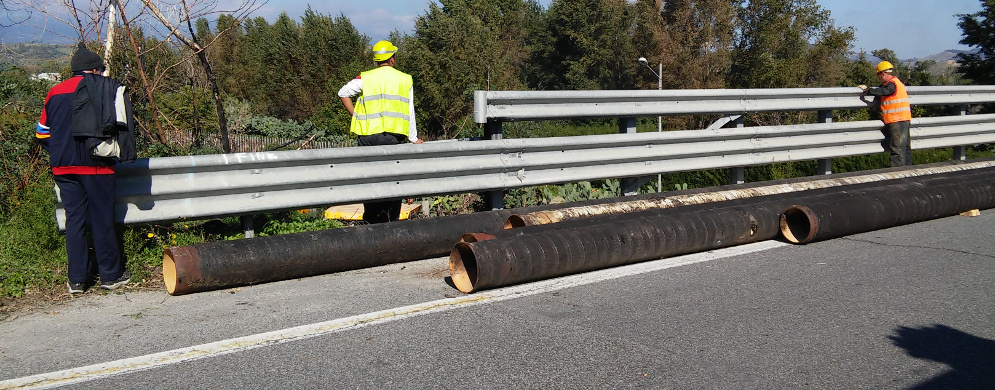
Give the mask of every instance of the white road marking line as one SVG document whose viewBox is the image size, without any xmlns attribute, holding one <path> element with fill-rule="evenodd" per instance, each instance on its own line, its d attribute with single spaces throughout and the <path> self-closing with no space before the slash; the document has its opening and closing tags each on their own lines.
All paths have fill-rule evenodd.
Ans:
<svg viewBox="0 0 995 390">
<path fill-rule="evenodd" d="M 497 302 L 549 292 L 671 268 L 768 250 L 788 245 L 777 241 L 763 242 L 612 268 L 497 289 L 460 297 L 444 299 L 337 319 L 329 321 L 225 340 L 168 351 L 65 370 L 0 381 L 0 390 L 20 388 L 43 389 L 100 379 L 122 374 L 227 354 L 379 324 L 400 320 L 411 317 L 446 311 L 487 303 Z"/>
</svg>

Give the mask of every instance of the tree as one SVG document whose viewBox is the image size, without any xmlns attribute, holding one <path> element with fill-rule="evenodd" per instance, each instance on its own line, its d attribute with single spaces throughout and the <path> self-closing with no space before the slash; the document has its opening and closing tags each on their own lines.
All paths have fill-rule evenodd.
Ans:
<svg viewBox="0 0 995 390">
<path fill-rule="evenodd" d="M 635 20 L 626 0 L 559 0 L 553 2 L 547 12 L 544 25 L 549 33 L 548 42 L 540 42 L 540 49 L 534 51 L 533 61 L 543 68 L 542 77 L 532 77 L 534 88 L 563 90 L 632 89 L 636 84 L 638 63 L 634 60 L 639 57 L 630 35 Z"/>
<path fill-rule="evenodd" d="M 857 61 L 850 61 L 847 66 L 846 70 L 846 74 L 843 81 L 843 85 L 850 86 L 854 86 L 863 84 L 868 85 L 874 85 L 878 82 L 875 73 L 876 65 L 871 63 L 867 58 L 868 54 L 862 51 L 857 54 Z"/>
<path fill-rule="evenodd" d="M 995 84 L 995 0 L 981 0 L 982 10 L 973 14 L 957 14 L 960 21 L 958 25 L 962 31 L 962 38 L 959 43 L 972 47 L 973 50 L 958 54 L 958 60 L 960 64 L 959 73 L 978 84 Z"/>
<path fill-rule="evenodd" d="M 341 132 L 348 132 L 349 117 L 337 95 L 337 90 L 349 80 L 357 76 L 366 62 L 364 55 L 369 39 L 358 32 L 349 19 L 341 14 L 336 17 L 316 14 L 308 8 L 302 18 L 300 37 L 300 42 L 306 49 L 303 54 L 303 65 L 300 90 L 303 94 L 300 100 L 301 110 L 297 114 L 299 120 L 313 117 L 320 109 L 335 115 L 337 120 L 328 123 L 335 123 Z"/>
<path fill-rule="evenodd" d="M 416 19 L 414 35 L 402 38 L 398 58 L 398 69 L 412 74 L 415 84 L 415 100 L 419 125 L 428 129 L 437 136 L 448 137 L 457 129 L 472 124 L 473 91 L 493 89 L 524 89 L 523 77 L 533 45 L 532 41 L 539 18 L 540 8 L 534 0 L 441 0 L 441 6 L 431 2 L 427 14 Z"/>
<path fill-rule="evenodd" d="M 639 48 L 645 47 L 642 52 L 653 63 L 663 63 L 664 88 L 682 89 L 724 88 L 731 63 L 731 51 L 736 25 L 736 0 L 670 0 L 658 5 L 658 0 L 641 0 L 636 2 L 637 28 L 633 38 Z M 655 76 L 644 78 L 645 82 L 655 84 Z"/>
<path fill-rule="evenodd" d="M 839 28 L 834 25 L 828 10 L 824 10 L 813 0 L 751 0 L 740 9 L 740 25 L 735 44 L 730 86 L 738 88 L 774 88 L 835 86 L 844 79 L 847 58 L 854 39 L 853 28 Z"/>
<path fill-rule="evenodd" d="M 181 64 L 186 64 L 190 57 L 197 57 L 210 85 L 218 117 L 218 126 L 222 136 L 222 144 L 225 151 L 230 150 L 227 139 L 227 127 L 224 115 L 221 92 L 214 79 L 211 64 L 206 58 L 205 49 L 211 46 L 214 36 L 194 33 L 193 21 L 213 14 L 227 12 L 219 10 L 219 2 L 215 0 L 181 0 L 177 3 L 156 3 L 152 0 L 143 0 L 139 3 L 131 3 L 114 0 L 90 0 L 86 5 L 74 0 L 56 0 L 56 6 L 64 10 L 64 14 L 53 11 L 51 1 L 31 0 L 5 0 L 46 15 L 76 29 L 77 36 L 71 39 L 87 42 L 98 42 L 103 40 L 102 33 L 106 31 L 108 51 L 112 47 L 123 49 L 131 54 L 132 59 L 127 59 L 114 52 L 107 54 L 111 72 L 116 76 L 126 78 L 135 74 L 146 95 L 134 100 L 147 104 L 151 111 L 149 117 L 155 124 L 155 131 L 147 131 L 162 144 L 176 138 L 167 136 L 164 128 L 170 125 L 170 120 L 159 111 L 155 99 L 157 88 L 163 86 L 162 82 L 174 77 Z M 175 51 L 170 42 L 170 37 L 174 37 L 190 50 L 187 56 L 175 56 L 175 62 L 167 63 L 158 61 L 150 63 L 146 57 L 151 53 Z M 229 12 L 239 20 L 262 6 L 257 0 L 246 0 Z M 118 29 L 114 28 L 115 12 L 120 15 L 123 33 L 123 45 L 117 43 L 117 39 L 110 39 Z M 147 65 L 152 67 L 160 73 L 148 73 Z M 161 7 L 167 7 L 168 16 L 162 11 Z M 140 128 L 148 130 L 140 121 Z M 119 69 L 119 63 L 128 69 Z M 155 56 L 161 61 L 164 56 Z M 209 37 L 212 41 L 202 41 Z M 182 32 L 185 27 L 189 33 Z"/>
<path fill-rule="evenodd" d="M 936 61 L 932 60 L 928 60 L 924 61 L 917 61 L 912 67 L 906 84 L 912 86 L 923 86 L 938 85 L 935 80 L 936 78 L 932 75 L 931 68 L 936 65 Z"/>
<path fill-rule="evenodd" d="M 161 24 L 169 30 L 169 34 L 175 37 L 193 52 L 197 57 L 207 77 L 213 96 L 217 113 L 219 130 L 221 138 L 221 144 L 223 151 L 227 153 L 232 150 L 229 142 L 227 122 L 225 116 L 222 95 L 217 83 L 204 47 L 211 42 L 200 42 L 192 27 L 193 21 L 202 18 L 206 14 L 192 14 L 190 9 L 203 9 L 203 4 L 194 3 L 194 8 L 185 0 L 181 0 L 182 14 L 176 24 L 167 18 L 151 0 L 142 0 L 143 4 L 147 7 Z M 248 0 L 240 6 L 240 10 L 246 15 L 262 6 L 254 0 Z M 185 21 L 189 32 L 189 37 L 182 33 L 180 29 Z M 124 6 L 119 4 L 119 8 L 124 18 Z"/>
<path fill-rule="evenodd" d="M 910 67 L 908 63 L 901 61 L 893 51 L 884 47 L 883 49 L 874 50 L 870 53 L 881 60 L 890 62 L 894 67 L 893 74 L 903 80 L 907 80 L 910 79 Z M 871 85 L 879 83 L 876 77 L 875 78 Z M 873 68 L 876 75 L 876 63 Z"/>
</svg>

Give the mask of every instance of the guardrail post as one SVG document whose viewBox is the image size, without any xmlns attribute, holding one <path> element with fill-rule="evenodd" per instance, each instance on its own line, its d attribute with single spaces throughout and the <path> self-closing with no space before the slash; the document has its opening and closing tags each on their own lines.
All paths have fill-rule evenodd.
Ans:
<svg viewBox="0 0 995 390">
<path fill-rule="evenodd" d="M 729 184 L 741 184 L 745 183 L 745 167 L 730 167 L 729 170 Z M 744 116 L 739 116 L 735 121 L 736 128 L 744 128 Z"/>
<path fill-rule="evenodd" d="M 622 194 L 628 196 L 633 195 L 637 195 L 640 187 L 651 179 L 648 177 L 631 177 L 629 178 L 622 178 L 620 181 L 620 185 Z M 636 118 L 619 118 L 618 121 L 619 134 L 634 134 L 637 132 L 636 125 Z"/>
<path fill-rule="evenodd" d="M 953 160 L 963 161 L 966 160 L 966 146 L 956 146 L 952 148 L 953 150 Z M 967 115 L 967 109 L 968 109 L 967 105 L 961 105 L 959 109 L 960 111 L 960 115 L 963 116 Z"/>
<path fill-rule="evenodd" d="M 503 123 L 500 121 L 490 121 L 485 123 L 484 130 L 484 140 L 499 140 L 503 138 Z"/>
<path fill-rule="evenodd" d="M 819 159 L 818 162 L 817 174 L 822 175 L 827 175 L 832 174 L 833 159 L 829 158 L 825 159 Z M 818 113 L 818 123 L 832 123 L 832 110 L 819 110 Z"/>
<path fill-rule="evenodd" d="M 504 209 L 503 204 L 504 190 L 496 190 L 484 193 L 484 200 L 485 206 L 491 210 L 495 210 Z M 484 124 L 484 140 L 499 140 L 503 138 L 503 123 L 500 121 L 489 121 Z"/>
<path fill-rule="evenodd" d="M 241 223 L 244 233 L 245 238 L 254 238 L 254 223 L 252 215 L 240 216 Z"/>
</svg>

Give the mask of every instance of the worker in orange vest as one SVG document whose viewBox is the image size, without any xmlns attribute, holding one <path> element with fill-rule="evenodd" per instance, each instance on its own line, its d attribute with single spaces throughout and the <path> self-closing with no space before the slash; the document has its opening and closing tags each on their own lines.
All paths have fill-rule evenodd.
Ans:
<svg viewBox="0 0 995 390">
<path fill-rule="evenodd" d="M 882 82 L 882 87 L 868 87 L 864 85 L 858 86 L 865 94 L 878 97 L 882 114 L 882 119 L 885 124 L 885 147 L 890 153 L 892 167 L 912 165 L 910 137 L 911 105 L 905 86 L 893 73 L 895 68 L 889 61 L 881 61 L 877 66 L 877 77 Z"/>
</svg>

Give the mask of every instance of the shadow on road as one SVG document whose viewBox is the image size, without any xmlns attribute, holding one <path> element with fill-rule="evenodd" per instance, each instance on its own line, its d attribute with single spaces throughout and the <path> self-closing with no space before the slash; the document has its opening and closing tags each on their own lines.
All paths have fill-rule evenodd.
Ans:
<svg viewBox="0 0 995 390">
<path fill-rule="evenodd" d="M 937 324 L 929 327 L 911 328 L 902 326 L 895 329 L 895 335 L 889 336 L 893 344 L 906 350 L 907 354 L 915 358 L 926 359 L 946 364 L 951 367 L 948 372 L 914 386 L 909 389 L 995 389 L 995 341 L 981 338 L 947 326 Z"/>
</svg>

